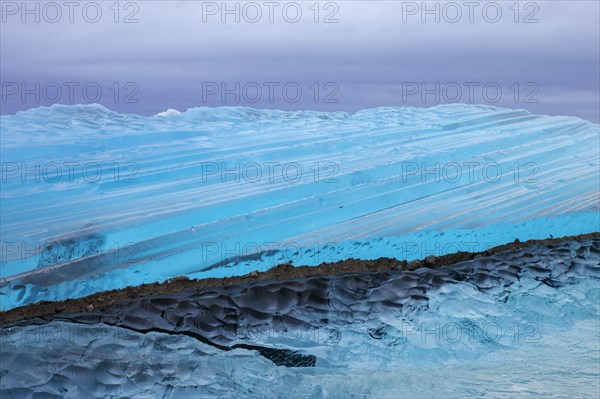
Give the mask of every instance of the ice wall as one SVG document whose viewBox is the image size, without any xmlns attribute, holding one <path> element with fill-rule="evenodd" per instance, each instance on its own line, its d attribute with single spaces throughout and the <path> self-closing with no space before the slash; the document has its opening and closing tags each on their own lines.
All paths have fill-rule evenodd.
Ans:
<svg viewBox="0 0 600 399">
<path fill-rule="evenodd" d="M 524 110 L 457 104 L 428 108 L 374 108 L 355 113 L 291 112 L 237 108 L 195 108 L 182 113 L 148 117 L 115 113 L 99 105 L 43 107 L 0 117 L 2 166 L 1 221 L 2 264 L 0 269 L 2 309 L 43 299 L 57 299 L 86 295 L 92 292 L 165 279 L 183 274 L 195 277 L 218 277 L 264 270 L 283 261 L 309 265 L 351 257 L 374 258 L 385 256 L 411 259 L 457 251 L 477 251 L 515 239 L 543 238 L 598 231 L 600 126 L 572 117 L 536 116 Z"/>
</svg>

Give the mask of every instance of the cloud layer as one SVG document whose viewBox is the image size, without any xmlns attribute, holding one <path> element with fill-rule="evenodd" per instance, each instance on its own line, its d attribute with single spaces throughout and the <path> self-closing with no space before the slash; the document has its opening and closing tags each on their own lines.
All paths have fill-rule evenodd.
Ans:
<svg viewBox="0 0 600 399">
<path fill-rule="evenodd" d="M 481 103 L 527 109 L 535 113 L 575 115 L 598 123 L 599 118 L 600 53 L 599 2 L 585 1 L 515 2 L 403 2 L 399 1 L 263 2 L 140 1 L 136 2 L 81 2 L 69 9 L 62 1 L 53 4 L 29 2 L 25 11 L 21 2 L 2 2 L 1 49 L 2 115 L 50 103 L 99 102 L 113 110 L 149 115 L 171 108 L 182 110 L 197 106 L 234 105 L 281 109 L 354 110 L 385 105 L 428 106 L 446 102 Z"/>
</svg>

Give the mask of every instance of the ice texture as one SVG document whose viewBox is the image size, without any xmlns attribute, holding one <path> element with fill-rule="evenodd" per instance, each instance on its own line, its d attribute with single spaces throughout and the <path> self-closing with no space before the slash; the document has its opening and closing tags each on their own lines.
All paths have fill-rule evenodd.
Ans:
<svg viewBox="0 0 600 399">
<path fill-rule="evenodd" d="M 100 312 L 57 316 L 47 321 L 34 320 L 2 328 L 0 396 L 5 397 L 116 398 L 120 397 L 177 398 L 232 397 L 255 398 L 318 398 L 559 397 L 596 398 L 600 387 L 600 237 L 581 241 L 566 241 L 509 251 L 433 270 L 371 272 L 348 275 L 306 277 L 287 281 L 255 281 L 240 285 L 127 300 Z M 296 359 L 315 359 L 310 363 L 277 362 L 272 353 L 296 354 Z"/>
<path fill-rule="evenodd" d="M 478 251 L 513 240 L 564 236 L 599 231 L 600 126 L 577 118 L 533 115 L 526 111 L 485 106 L 453 104 L 426 109 L 389 107 L 364 110 L 357 113 L 261 110 L 246 108 L 196 108 L 180 113 L 170 112 L 150 117 L 116 113 L 99 105 L 51 106 L 0 117 L 2 154 L 0 308 L 7 309 L 41 300 L 56 300 L 186 275 L 197 278 L 239 275 L 291 261 L 296 265 L 313 265 L 352 257 L 370 259 L 386 256 L 409 260 L 459 251 Z"/>
</svg>

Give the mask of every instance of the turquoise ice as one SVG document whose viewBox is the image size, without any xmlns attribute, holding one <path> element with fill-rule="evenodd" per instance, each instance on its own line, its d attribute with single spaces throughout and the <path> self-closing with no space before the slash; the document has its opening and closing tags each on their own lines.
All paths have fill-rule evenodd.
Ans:
<svg viewBox="0 0 600 399">
<path fill-rule="evenodd" d="M 460 251 L 478 251 L 516 239 L 546 238 L 599 231 L 600 126 L 577 118 L 532 115 L 527 111 L 486 106 L 453 104 L 426 109 L 389 107 L 363 110 L 355 113 L 263 110 L 244 108 L 198 108 L 149 117 L 116 113 L 99 105 L 51 106 L 0 117 L 2 136 L 1 251 L 1 309 L 39 301 L 83 296 L 99 291 L 167 279 L 175 276 L 218 277 L 243 274 L 287 262 L 310 265 L 352 257 L 360 258 L 395 257 L 409 259 Z"/>
</svg>

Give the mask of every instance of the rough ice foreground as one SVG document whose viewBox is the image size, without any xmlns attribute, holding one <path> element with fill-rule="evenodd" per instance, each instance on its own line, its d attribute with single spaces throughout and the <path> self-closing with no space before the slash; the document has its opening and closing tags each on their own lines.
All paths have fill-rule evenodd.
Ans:
<svg viewBox="0 0 600 399">
<path fill-rule="evenodd" d="M 458 251 L 478 251 L 514 240 L 580 234 L 598 230 L 600 128 L 579 118 L 536 116 L 524 111 L 472 105 L 446 105 L 427 109 L 405 108 L 380 108 L 351 113 L 290 112 L 237 108 L 196 108 L 183 113 L 148 117 L 116 113 L 100 106 L 56 106 L 0 117 L 2 136 L 1 250 L 0 291 L 2 310 L 41 300 L 84 296 L 97 291 L 162 280 L 182 274 L 194 277 L 220 277 L 262 270 L 287 261 L 308 265 L 348 258 L 377 258 L 383 256 L 412 259 Z"/>
<path fill-rule="evenodd" d="M 287 281 L 257 281 L 233 287 L 130 300 L 116 304 L 106 311 L 64 316 L 49 322 L 35 321 L 2 329 L 1 397 L 113 398 L 122 397 L 151 398 L 249 397 L 264 398 L 345 398 L 558 397 L 597 398 L 600 387 L 600 237 L 581 242 L 569 241 L 502 253 L 434 270 L 396 271 L 335 276 L 319 276 Z"/>
</svg>

